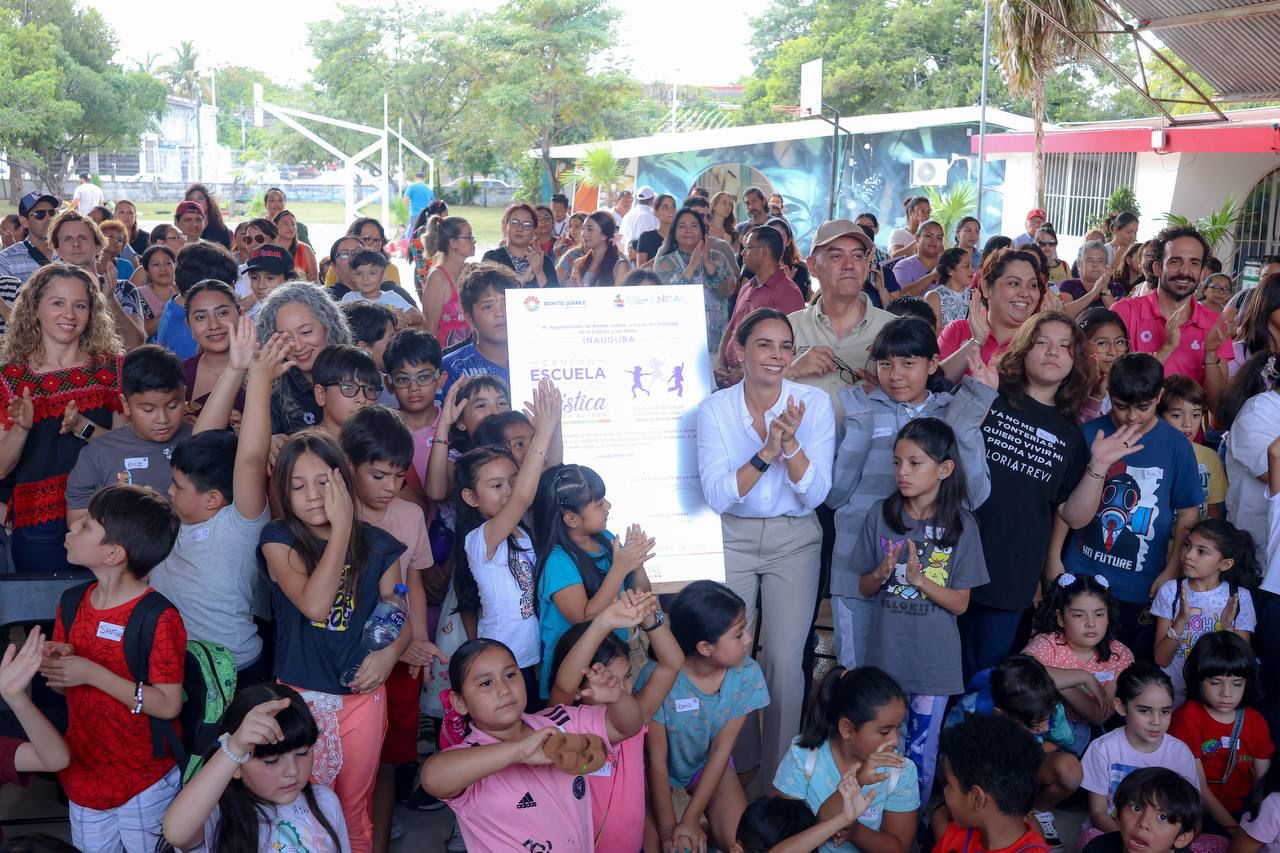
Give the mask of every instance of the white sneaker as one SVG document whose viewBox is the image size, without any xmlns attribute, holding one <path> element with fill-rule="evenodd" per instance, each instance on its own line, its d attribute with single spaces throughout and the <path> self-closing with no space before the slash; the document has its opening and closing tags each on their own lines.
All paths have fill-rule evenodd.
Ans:
<svg viewBox="0 0 1280 853">
<path fill-rule="evenodd" d="M 1046 845 L 1054 850 L 1059 850 L 1063 847 L 1061 839 L 1058 833 L 1052 811 L 1045 811 L 1033 810 L 1033 814 L 1040 826 Z"/>
</svg>

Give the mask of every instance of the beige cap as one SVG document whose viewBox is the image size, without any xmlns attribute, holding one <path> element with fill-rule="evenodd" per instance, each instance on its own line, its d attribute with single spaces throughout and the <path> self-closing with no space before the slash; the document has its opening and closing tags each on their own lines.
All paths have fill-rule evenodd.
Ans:
<svg viewBox="0 0 1280 853">
<path fill-rule="evenodd" d="M 817 230 L 812 242 L 813 251 L 841 237 L 849 236 L 859 240 L 867 251 L 874 250 L 874 242 L 861 227 L 851 220 L 845 219 L 835 219 L 823 223 Z"/>
</svg>

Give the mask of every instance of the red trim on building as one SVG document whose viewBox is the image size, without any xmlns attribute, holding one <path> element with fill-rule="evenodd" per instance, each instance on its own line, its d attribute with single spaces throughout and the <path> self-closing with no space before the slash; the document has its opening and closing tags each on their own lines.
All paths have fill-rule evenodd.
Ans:
<svg viewBox="0 0 1280 853">
<path fill-rule="evenodd" d="M 1205 153 L 1280 153 L 1280 125 L 1270 126 L 1234 126 L 1171 128 L 1164 129 L 1166 146 L 1157 149 L 1152 147 L 1152 135 L 1156 128 L 1130 128 L 1048 131 L 1045 135 L 1044 149 L 1045 153 L 1118 152 Z M 1033 153 L 1036 136 L 1032 133 L 997 133 L 986 136 L 986 155 Z M 971 151 L 977 154 L 979 141 L 976 135 L 971 138 Z"/>
</svg>

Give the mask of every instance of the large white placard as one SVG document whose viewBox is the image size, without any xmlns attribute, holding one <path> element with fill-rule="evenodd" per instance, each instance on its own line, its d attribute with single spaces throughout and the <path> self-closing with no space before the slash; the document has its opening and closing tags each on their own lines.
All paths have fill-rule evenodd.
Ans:
<svg viewBox="0 0 1280 853">
<path fill-rule="evenodd" d="M 611 507 L 609 529 L 620 536 L 629 524 L 638 522 L 656 541 L 656 555 L 647 568 L 651 581 L 665 591 L 698 579 L 724 580 L 723 544 L 719 516 L 705 504 L 698 475 L 696 437 L 696 408 L 713 390 L 705 330 L 704 296 L 699 285 L 508 290 L 507 319 L 513 402 L 528 400 L 539 379 L 552 379 L 563 394 L 564 461 L 589 466 L 603 477 Z"/>
</svg>

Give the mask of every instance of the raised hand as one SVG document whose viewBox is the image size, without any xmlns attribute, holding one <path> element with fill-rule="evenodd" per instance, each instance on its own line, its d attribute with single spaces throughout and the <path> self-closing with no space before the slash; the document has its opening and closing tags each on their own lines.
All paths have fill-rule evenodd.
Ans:
<svg viewBox="0 0 1280 853">
<path fill-rule="evenodd" d="M 926 577 L 919 561 L 917 550 L 913 541 L 907 540 L 905 546 L 907 550 L 906 577 L 908 583 L 918 588 L 924 584 Z"/>
<path fill-rule="evenodd" d="M 1205 340 L 1205 356 L 1214 354 L 1224 341 L 1232 335 L 1235 325 L 1236 308 L 1233 306 L 1226 309 L 1217 319 L 1207 334 Z"/>
<path fill-rule="evenodd" d="M 247 315 L 242 315 L 232 331 L 230 344 L 228 352 L 230 368 L 237 371 L 249 370 L 258 347 L 253 320 Z"/>
<path fill-rule="evenodd" d="M 451 387 L 441 407 L 440 418 L 441 424 L 437 431 L 447 435 L 449 427 L 458 421 L 466 405 L 465 401 L 459 402 L 460 391 L 469 384 L 471 377 L 461 375 Z"/>
<path fill-rule="evenodd" d="M 532 419 L 535 429 L 535 433 L 542 430 L 553 431 L 559 424 L 562 414 L 562 400 L 561 393 L 554 383 L 549 380 L 543 379 L 533 393 L 534 398 L 531 405 L 534 415 Z"/>
<path fill-rule="evenodd" d="M 618 701 L 625 693 L 625 685 L 615 672 L 603 664 L 595 663 L 590 668 L 583 671 L 583 675 L 588 684 L 580 692 L 583 698 L 590 699 L 597 704 L 611 704 Z"/>
<path fill-rule="evenodd" d="M 1191 618 L 1188 588 L 1187 584 L 1179 583 L 1177 585 L 1179 596 L 1179 604 L 1177 613 L 1172 626 L 1177 634 L 1184 634 Z M 1222 619 L 1224 627 L 1228 624 L 1224 613 Z"/>
<path fill-rule="evenodd" d="M 333 528 L 349 531 L 354 522 L 354 512 L 353 503 L 340 469 L 335 468 L 331 470 L 324 488 L 324 507 L 328 521 Z"/>
<path fill-rule="evenodd" d="M 34 421 L 34 408 L 30 388 L 24 388 L 22 395 L 11 400 L 7 408 L 7 418 L 12 426 L 28 431 L 32 429 Z"/>
<path fill-rule="evenodd" d="M 642 623 L 646 617 L 648 610 L 648 603 L 646 599 L 637 600 L 636 595 L 628 595 L 629 590 L 624 590 L 620 597 L 611 602 L 596 618 L 603 626 L 609 630 L 632 628 Z M 649 598 L 653 598 L 652 594 L 638 594 Z"/>
<path fill-rule="evenodd" d="M 976 340 L 980 344 L 986 341 L 990 333 L 988 308 L 983 302 L 977 288 L 972 288 L 967 319 L 972 339 Z"/>
<path fill-rule="evenodd" d="M 39 671 L 45 654 L 45 644 L 41 628 L 37 626 L 29 633 L 20 651 L 14 644 L 9 644 L 0 661 L 0 696 L 9 699 L 24 693 L 28 688 L 34 675 Z"/>
<path fill-rule="evenodd" d="M 297 363 L 291 358 L 294 347 L 293 338 L 276 332 L 268 340 L 265 346 L 255 352 L 251 365 L 251 369 L 268 371 L 270 380 L 280 377 Z"/>
<path fill-rule="evenodd" d="M 1102 430 L 1098 430 L 1091 445 L 1091 456 L 1090 465 L 1096 465 L 1095 472 L 1105 474 L 1111 465 L 1131 454 L 1142 450 L 1144 446 L 1137 441 L 1142 429 L 1136 425 L 1128 425 L 1119 429 L 1110 436 L 1105 436 Z"/>
<path fill-rule="evenodd" d="M 995 367 L 983 362 L 977 349 L 969 348 L 966 358 L 968 365 L 969 373 L 976 381 L 992 389 L 999 389 L 999 375 Z"/>
<path fill-rule="evenodd" d="M 283 733 L 279 724 L 275 718 L 281 711 L 290 706 L 291 702 L 290 698 L 281 698 L 259 704 L 249 711 L 236 731 L 228 738 L 228 749 L 239 755 L 251 754 L 256 746 L 278 743 L 283 740 Z"/>
<path fill-rule="evenodd" d="M 883 559 L 872 574 L 874 578 L 882 584 L 894 575 L 899 554 L 905 543 L 892 543 L 886 550 Z"/>
<path fill-rule="evenodd" d="M 612 544 L 614 565 L 622 564 L 626 566 L 629 573 L 640 567 L 652 557 L 655 539 L 651 537 L 647 537 L 638 524 L 632 524 L 627 528 L 625 543 L 621 542 L 621 537 L 615 537 Z"/>
<path fill-rule="evenodd" d="M 1239 593 L 1238 591 L 1230 595 L 1228 602 L 1221 615 L 1221 621 L 1223 630 L 1234 631 L 1234 624 L 1239 613 Z M 1187 587 L 1186 583 L 1180 586 Z"/>
</svg>

